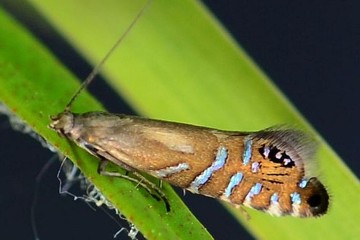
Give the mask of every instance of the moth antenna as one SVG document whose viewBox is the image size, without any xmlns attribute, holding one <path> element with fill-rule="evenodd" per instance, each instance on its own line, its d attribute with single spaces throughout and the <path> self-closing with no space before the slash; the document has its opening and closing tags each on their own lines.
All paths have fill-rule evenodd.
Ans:
<svg viewBox="0 0 360 240">
<path fill-rule="evenodd" d="M 69 113 L 72 104 L 83 89 L 87 87 L 95 77 L 100 71 L 100 70 L 104 64 L 109 58 L 124 39 L 133 28 L 138 20 L 144 13 L 145 11 L 152 1 L 153 0 L 148 0 L 142 7 L 135 17 L 133 19 L 130 24 L 125 31 L 115 43 L 100 62 L 95 66 L 91 72 L 87 77 L 80 87 L 75 93 L 70 100 L 66 106 L 64 111 Z"/>
</svg>

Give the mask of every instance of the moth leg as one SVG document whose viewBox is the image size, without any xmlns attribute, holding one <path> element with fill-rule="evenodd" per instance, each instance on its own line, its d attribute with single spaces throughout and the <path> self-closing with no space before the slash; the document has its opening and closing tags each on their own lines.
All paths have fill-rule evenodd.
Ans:
<svg viewBox="0 0 360 240">
<path fill-rule="evenodd" d="M 139 186 L 143 187 L 145 190 L 149 192 L 152 196 L 158 200 L 160 200 L 156 195 L 152 194 L 152 192 L 150 188 L 144 183 L 142 183 L 142 179 L 137 179 L 130 176 L 128 176 L 129 171 L 126 171 L 125 175 L 118 172 L 110 172 L 105 170 L 106 166 L 109 162 L 108 160 L 102 159 L 101 159 L 100 163 L 99 163 L 97 171 L 100 175 L 112 177 L 117 177 L 125 179 L 135 183 Z"/>
<path fill-rule="evenodd" d="M 137 172 L 133 172 L 133 175 L 140 179 L 143 183 L 144 182 L 148 185 L 160 196 L 163 201 L 165 205 L 167 213 L 168 212 L 170 212 L 170 205 L 168 200 L 164 192 L 155 184 L 147 179 L 139 173 Z"/>
<path fill-rule="evenodd" d="M 109 162 L 109 161 L 105 159 L 101 159 L 97 170 L 98 174 L 105 176 L 116 177 L 126 179 L 137 184 L 137 186 L 141 186 L 143 188 L 154 198 L 159 201 L 161 197 L 164 202 L 166 206 L 167 212 L 171 211 L 170 210 L 170 205 L 164 193 L 154 184 L 148 180 L 136 171 L 130 171 L 127 170 L 126 174 L 122 174 L 118 172 L 110 172 L 105 170 L 106 166 Z M 127 175 L 130 172 L 137 178 L 135 178 Z M 153 193 L 154 190 L 157 194 L 157 195 Z M 160 198 L 157 196 L 158 194 Z"/>
</svg>

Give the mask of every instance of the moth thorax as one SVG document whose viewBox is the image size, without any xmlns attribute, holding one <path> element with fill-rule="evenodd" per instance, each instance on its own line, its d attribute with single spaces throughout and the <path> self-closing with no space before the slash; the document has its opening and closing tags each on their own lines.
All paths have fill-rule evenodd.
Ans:
<svg viewBox="0 0 360 240">
<path fill-rule="evenodd" d="M 50 128 L 53 129 L 62 135 L 66 135 L 73 129 L 74 123 L 74 114 L 70 112 L 66 111 L 63 112 L 55 116 L 52 116 L 50 117 L 52 121 L 50 124 Z"/>
</svg>

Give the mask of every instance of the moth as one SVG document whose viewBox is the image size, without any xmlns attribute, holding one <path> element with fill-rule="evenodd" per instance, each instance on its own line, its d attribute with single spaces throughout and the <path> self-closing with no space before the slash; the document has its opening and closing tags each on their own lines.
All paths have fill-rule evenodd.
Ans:
<svg viewBox="0 0 360 240">
<path fill-rule="evenodd" d="M 227 131 L 186 124 L 104 112 L 73 113 L 70 109 L 73 102 L 82 89 L 91 81 L 98 70 L 98 66 L 70 101 L 63 112 L 51 117 L 50 128 L 100 159 L 98 172 L 105 175 L 122 177 L 137 182 L 154 196 L 159 195 L 164 201 L 169 212 L 171 207 L 161 189 L 145 179 L 140 173 L 146 173 L 171 184 L 191 192 L 227 201 L 236 206 L 245 205 L 276 216 L 291 215 L 297 217 L 308 217 L 321 216 L 327 212 L 329 203 L 329 196 L 325 187 L 316 177 L 309 175 L 306 164 L 312 159 L 315 149 L 315 142 L 303 131 L 284 127 L 267 129 L 255 132 Z M 134 174 L 136 178 L 114 173 L 105 172 L 105 167 L 108 162 L 115 164 Z M 108 58 L 108 53 L 100 65 Z M 114 48 L 123 38 L 122 36 Z"/>
<path fill-rule="evenodd" d="M 289 215 L 300 217 L 319 216 L 327 212 L 329 196 L 323 184 L 315 177 L 307 176 L 305 165 L 313 153 L 313 143 L 307 135 L 299 130 L 276 128 L 250 133 L 220 130 L 191 125 L 102 112 L 91 112 L 80 114 L 65 111 L 52 118 L 50 127 L 100 159 L 99 172 L 103 170 L 104 162 L 109 161 L 131 172 L 145 172 L 178 187 L 203 195 L 220 199 L 236 205 L 243 205 L 264 211 L 276 216 Z"/>
</svg>

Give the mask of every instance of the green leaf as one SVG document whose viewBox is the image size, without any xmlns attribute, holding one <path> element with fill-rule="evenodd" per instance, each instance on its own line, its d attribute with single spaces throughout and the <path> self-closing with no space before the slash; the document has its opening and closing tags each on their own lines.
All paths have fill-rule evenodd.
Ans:
<svg viewBox="0 0 360 240">
<path fill-rule="evenodd" d="M 141 114 L 152 117 L 213 127 L 230 130 L 257 130 L 281 123 L 297 124 L 317 134 L 300 115 L 296 110 L 219 25 L 200 3 L 193 1 L 160 1 L 154 1 L 118 50 L 106 64 L 104 72 L 110 82 Z M 290 217 L 277 218 L 249 209 L 251 221 L 245 221 L 236 209 L 226 206 L 257 238 L 276 239 L 317 239 L 321 238 L 334 239 L 354 239 L 360 235 L 357 220 L 360 216 L 360 186 L 358 180 L 324 141 L 319 137 L 321 145 L 318 154 L 321 176 L 332 197 L 329 213 L 319 219 L 298 219 Z M 93 63 L 97 63 L 104 55 L 128 25 L 144 1 L 98 1 L 56 1 L 32 0 L 34 4 L 67 39 Z M 8 53 L 19 61 L 28 62 L 31 67 L 26 74 L 16 72 L 21 68 L 17 62 L 8 66 L 2 62 L 2 79 L 15 79 L 23 77 L 25 81 L 10 85 L 9 96 L 3 100 L 36 130 L 50 142 L 66 151 L 71 152 L 67 145 L 45 127 L 48 123 L 47 116 L 61 111 L 66 102 L 76 86 L 71 83 L 65 87 L 55 83 L 70 78 L 63 70 L 36 66 L 47 62 L 28 59 L 18 59 L 19 53 Z M 150 239 L 154 237 L 147 225 L 162 225 L 152 224 L 154 215 L 164 218 L 156 223 L 164 223 L 165 216 L 167 224 L 154 232 L 169 240 L 174 236 L 188 239 L 190 235 L 175 235 L 183 230 L 206 234 L 201 230 L 189 230 L 191 224 L 170 230 L 166 226 L 178 226 L 187 211 L 166 186 L 165 190 L 171 197 L 171 205 L 175 204 L 177 211 L 166 216 L 161 215 L 161 203 L 157 203 L 150 199 L 145 203 L 139 199 L 148 198 L 144 193 L 135 192 L 132 184 L 115 180 L 126 198 L 132 190 L 137 207 L 154 206 L 155 213 L 142 210 L 133 215 L 129 213 L 132 206 L 124 207 L 127 203 L 114 204 Z M 88 111 L 101 108 L 84 95 L 75 104 L 77 111 Z M 42 88 L 38 82 L 31 85 L 27 79 L 37 79 L 39 75 L 49 77 Z M 12 104 L 14 95 L 25 95 L 19 101 L 29 100 L 26 106 Z M 92 160 L 88 176 L 97 180 L 95 170 L 97 160 Z M 108 198 L 112 190 L 101 189 Z M 191 239 L 205 239 L 197 235 L 191 235 Z M 6 95 L 0 85 L 0 94 L 2 98 Z M 33 115 L 38 115 L 44 120 L 33 119 Z M 23 87 L 24 91 L 17 93 L 19 86 Z M 45 93 L 53 88 L 57 93 Z M 11 46 L 17 48 L 21 40 Z M 146 212 L 145 219 L 142 212 Z"/>
</svg>

